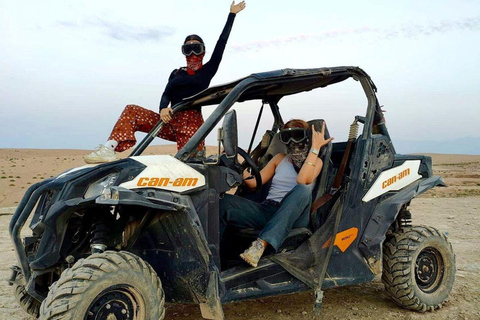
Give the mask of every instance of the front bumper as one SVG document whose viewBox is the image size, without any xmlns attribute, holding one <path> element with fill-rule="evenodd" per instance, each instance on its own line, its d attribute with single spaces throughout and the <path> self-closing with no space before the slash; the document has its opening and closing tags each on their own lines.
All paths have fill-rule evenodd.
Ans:
<svg viewBox="0 0 480 320">
<path fill-rule="evenodd" d="M 54 186 L 54 178 L 48 179 L 33 185 L 29 188 L 18 206 L 12 218 L 9 226 L 9 230 L 13 243 L 18 262 L 20 266 L 21 271 L 24 276 L 24 280 L 27 284 L 31 276 L 31 270 L 28 263 L 25 247 L 20 236 L 20 233 L 25 223 L 30 216 L 34 208 L 41 196 L 48 192 L 53 190 Z"/>
</svg>

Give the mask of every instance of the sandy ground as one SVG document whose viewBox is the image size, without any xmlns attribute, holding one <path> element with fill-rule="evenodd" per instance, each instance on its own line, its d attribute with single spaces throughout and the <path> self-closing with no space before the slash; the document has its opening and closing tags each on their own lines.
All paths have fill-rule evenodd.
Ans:
<svg viewBox="0 0 480 320">
<path fill-rule="evenodd" d="M 477 232 L 480 228 L 480 156 L 446 155 L 433 154 L 434 173 L 444 176 L 448 188 L 437 188 L 428 192 L 412 202 L 411 208 L 414 224 L 422 224 L 434 226 L 447 234 L 456 254 L 457 270 L 455 285 L 449 299 L 442 309 L 431 313 L 422 314 L 408 311 L 400 308 L 390 301 L 379 279 L 369 284 L 333 289 L 326 291 L 324 300 L 323 319 L 411 319 L 433 319 L 437 320 L 456 319 L 480 319 L 480 236 Z M 10 266 L 15 263 L 15 256 L 8 233 L 8 225 L 14 208 L 18 203 L 29 185 L 74 167 L 84 165 L 81 156 L 87 152 L 80 150 L 28 150 L 0 149 L 0 279 L 7 279 L 10 274 Z M 225 305 L 224 310 L 227 319 L 312 319 L 313 294 L 308 292 L 298 294 L 241 302 Z M 0 282 L 0 319 L 9 319 L 13 320 L 30 319 L 18 306 L 13 296 L 11 287 L 4 280 Z M 190 305 L 168 305 L 166 319 L 201 319 L 199 307 Z M 175 154 L 175 146 L 157 146 L 147 150 L 148 154 Z"/>
</svg>

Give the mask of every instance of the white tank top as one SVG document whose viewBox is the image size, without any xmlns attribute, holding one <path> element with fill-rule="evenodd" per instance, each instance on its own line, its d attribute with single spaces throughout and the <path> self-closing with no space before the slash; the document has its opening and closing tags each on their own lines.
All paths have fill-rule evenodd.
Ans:
<svg viewBox="0 0 480 320">
<path fill-rule="evenodd" d="M 285 195 L 293 189 L 297 184 L 296 180 L 298 175 L 294 168 L 289 155 L 286 155 L 275 169 L 275 173 L 272 179 L 271 187 L 270 187 L 268 195 L 266 199 L 268 200 L 272 200 L 277 202 L 281 202 Z"/>
</svg>

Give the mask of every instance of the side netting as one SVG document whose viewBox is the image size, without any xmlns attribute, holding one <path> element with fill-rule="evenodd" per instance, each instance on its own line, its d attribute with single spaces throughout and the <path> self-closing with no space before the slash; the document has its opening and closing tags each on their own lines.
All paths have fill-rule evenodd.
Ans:
<svg viewBox="0 0 480 320">
<path fill-rule="evenodd" d="M 342 191 L 341 197 L 335 197 L 336 201 L 325 223 L 307 240 L 294 251 L 277 254 L 270 259 L 279 264 L 295 277 L 313 289 L 320 289 L 325 275 L 333 248 L 335 236 L 337 234 L 343 212 L 345 195 Z"/>
</svg>

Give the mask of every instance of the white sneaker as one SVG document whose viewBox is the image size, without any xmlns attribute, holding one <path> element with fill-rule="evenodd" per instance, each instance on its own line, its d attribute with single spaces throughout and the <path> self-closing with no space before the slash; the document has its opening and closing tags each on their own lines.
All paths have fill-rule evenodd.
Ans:
<svg viewBox="0 0 480 320">
<path fill-rule="evenodd" d="M 246 262 L 253 267 L 257 267 L 258 263 L 264 252 L 265 248 L 265 247 L 262 242 L 258 239 L 254 241 L 248 249 L 243 252 L 245 253 L 240 254 L 240 257 Z"/>
<path fill-rule="evenodd" d="M 109 148 L 102 144 L 96 149 L 96 150 L 89 154 L 83 157 L 85 162 L 88 164 L 103 163 L 114 161 L 119 159 L 118 158 L 113 150 Z"/>
</svg>

